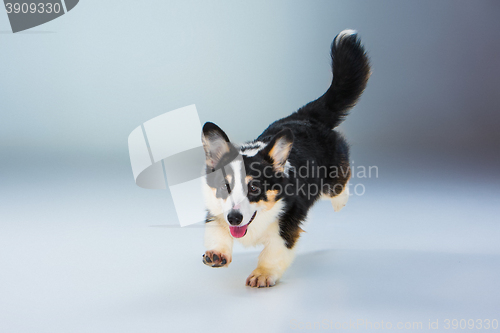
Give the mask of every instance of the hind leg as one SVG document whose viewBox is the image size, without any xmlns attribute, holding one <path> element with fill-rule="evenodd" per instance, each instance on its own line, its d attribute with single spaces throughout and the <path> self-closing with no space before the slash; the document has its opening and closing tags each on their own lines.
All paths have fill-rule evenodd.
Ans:
<svg viewBox="0 0 500 333">
<path fill-rule="evenodd" d="M 335 212 L 339 212 L 346 204 L 349 198 L 349 187 L 347 182 L 341 193 L 333 197 L 329 197 Z"/>
</svg>

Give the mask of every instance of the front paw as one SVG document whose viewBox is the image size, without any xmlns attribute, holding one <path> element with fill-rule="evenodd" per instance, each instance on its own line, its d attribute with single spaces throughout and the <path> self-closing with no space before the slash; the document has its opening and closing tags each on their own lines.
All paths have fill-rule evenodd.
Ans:
<svg viewBox="0 0 500 333">
<path fill-rule="evenodd" d="M 257 268 L 250 275 L 247 279 L 246 281 L 246 285 L 251 287 L 255 287 L 259 288 L 264 287 L 271 287 L 275 285 L 279 277 L 275 274 L 265 269 Z"/>
<path fill-rule="evenodd" d="M 203 255 L 203 263 L 206 265 L 213 267 L 227 267 L 231 261 L 231 256 L 215 250 L 209 250 L 211 251 L 206 251 Z"/>
</svg>

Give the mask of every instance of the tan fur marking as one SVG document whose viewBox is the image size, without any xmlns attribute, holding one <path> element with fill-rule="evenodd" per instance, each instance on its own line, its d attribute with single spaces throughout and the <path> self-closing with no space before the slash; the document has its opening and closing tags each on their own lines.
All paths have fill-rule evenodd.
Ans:
<svg viewBox="0 0 500 333">
<path fill-rule="evenodd" d="M 245 179 L 246 184 L 249 184 L 250 182 L 251 180 L 252 182 L 253 178 L 252 176 L 246 176 Z"/>
<path fill-rule="evenodd" d="M 278 143 L 272 147 L 272 148 L 269 153 L 269 154 L 273 159 L 273 166 L 275 170 L 280 172 L 284 172 L 284 168 L 286 160 L 281 163 L 279 162 L 284 159 L 279 155 L 285 155 L 285 151 L 287 156 L 293 144 L 289 143 L 280 147 L 281 148 L 277 151 L 276 152 L 276 147 L 282 144 Z"/>
<path fill-rule="evenodd" d="M 267 210 L 269 210 L 275 205 L 276 201 L 276 197 L 278 193 L 278 190 L 268 190 L 266 193 L 268 200 L 261 200 L 257 202 L 257 204 L 263 207 Z"/>
<path fill-rule="evenodd" d="M 294 234 L 292 235 L 293 239 L 293 241 L 294 247 L 296 243 L 297 244 L 299 237 L 300 239 L 300 234 L 306 231 L 302 230 L 299 226 L 299 228 L 295 230 Z"/>
</svg>

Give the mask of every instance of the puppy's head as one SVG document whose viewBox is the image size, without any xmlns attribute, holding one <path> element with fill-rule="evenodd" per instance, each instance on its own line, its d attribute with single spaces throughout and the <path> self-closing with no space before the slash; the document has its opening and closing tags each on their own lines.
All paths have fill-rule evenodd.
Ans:
<svg viewBox="0 0 500 333">
<path fill-rule="evenodd" d="M 239 238 L 245 235 L 251 223 L 261 215 L 265 216 L 266 212 L 272 211 L 276 204 L 285 194 L 285 188 L 288 180 L 287 171 L 287 160 L 293 144 L 293 136 L 290 130 L 286 129 L 278 133 L 266 143 L 257 141 L 238 147 L 234 146 L 224 132 L 216 125 L 212 123 L 206 123 L 203 128 L 202 141 L 206 156 L 206 180 L 208 187 L 206 194 L 207 207 L 212 215 L 221 215 L 228 224 L 233 237 Z"/>
</svg>

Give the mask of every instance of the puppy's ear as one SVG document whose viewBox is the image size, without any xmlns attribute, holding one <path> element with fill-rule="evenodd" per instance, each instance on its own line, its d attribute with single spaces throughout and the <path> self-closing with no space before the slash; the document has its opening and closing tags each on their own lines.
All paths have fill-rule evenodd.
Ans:
<svg viewBox="0 0 500 333">
<path fill-rule="evenodd" d="M 206 163 L 209 168 L 214 169 L 217 164 L 220 160 L 222 156 L 230 151 L 230 143 L 228 138 L 226 134 L 218 126 L 211 122 L 207 122 L 203 127 L 202 141 L 205 152 L 206 158 Z"/>
<path fill-rule="evenodd" d="M 293 132 L 289 129 L 284 129 L 274 136 L 268 144 L 262 151 L 262 153 L 266 154 L 270 159 L 272 163 L 275 170 L 280 172 L 284 172 L 285 164 L 289 156 L 293 143 Z"/>
</svg>

